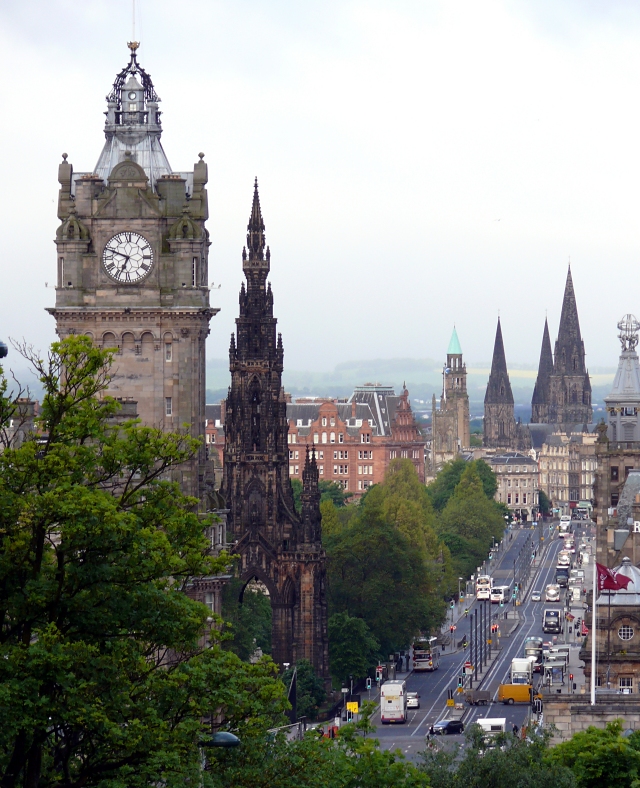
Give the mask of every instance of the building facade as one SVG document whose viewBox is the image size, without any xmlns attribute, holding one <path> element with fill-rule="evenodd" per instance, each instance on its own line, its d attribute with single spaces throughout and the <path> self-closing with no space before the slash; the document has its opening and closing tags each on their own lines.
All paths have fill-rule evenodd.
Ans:
<svg viewBox="0 0 640 788">
<path fill-rule="evenodd" d="M 245 249 L 242 255 L 246 285 L 242 283 L 240 294 L 240 311 L 229 349 L 231 384 L 225 406 L 225 438 L 222 495 L 227 507 L 227 534 L 233 545 L 232 552 L 241 556 L 240 577 L 245 585 L 257 579 L 268 591 L 272 609 L 272 657 L 280 665 L 308 659 L 321 677 L 329 678 L 325 556 L 321 542 L 320 494 L 318 489 L 319 473 L 315 453 L 305 453 L 302 476 L 302 514 L 296 513 L 289 475 L 289 448 L 285 393 L 281 383 L 284 353 L 281 334 L 276 334 L 272 289 L 267 280 L 270 269 L 270 250 L 265 245 L 265 233 L 256 181 Z"/>
<path fill-rule="evenodd" d="M 326 398 L 299 398 L 293 402 L 286 402 L 289 477 L 302 480 L 307 448 L 314 446 L 319 479 L 336 482 L 356 500 L 371 486 L 383 481 L 389 464 L 393 459 L 400 458 L 411 460 L 421 481 L 425 481 L 425 440 L 419 429 L 409 402 L 409 393 L 405 388 L 399 397 L 392 388 L 378 384 L 368 384 L 356 388 L 351 397 L 345 400 Z M 207 405 L 206 439 L 210 457 L 223 455 L 225 435 L 225 406 Z"/>
<path fill-rule="evenodd" d="M 506 505 L 516 521 L 524 522 L 536 520 L 539 509 L 538 490 L 538 462 L 530 456 L 516 452 L 504 452 L 485 456 L 485 460 L 490 466 L 496 475 L 498 485 L 495 496 L 495 500 Z"/>
<path fill-rule="evenodd" d="M 173 431 L 187 424 L 192 437 L 203 438 L 205 430 L 205 344 L 211 317 L 217 312 L 209 306 L 207 206 L 207 167 L 202 154 L 190 172 L 173 172 L 162 147 L 159 99 L 148 73 L 137 63 L 137 42 L 130 43 L 130 63 L 118 74 L 107 100 L 104 147 L 92 172 L 75 172 L 65 153 L 57 175 L 60 183 L 58 204 L 56 304 L 50 310 L 60 339 L 76 333 L 86 335 L 101 347 L 117 349 L 108 392 L 116 398 L 136 402 L 136 411 L 143 424 Z M 206 488 L 205 449 L 174 474 L 186 492 L 202 499 Z"/>
<path fill-rule="evenodd" d="M 447 352 L 447 359 L 443 369 L 443 385 L 439 408 L 436 408 L 435 394 L 432 401 L 431 449 L 430 463 L 433 474 L 446 462 L 452 460 L 461 452 L 470 447 L 470 429 L 469 398 L 467 390 L 467 373 L 457 332 L 455 326 Z"/>
</svg>

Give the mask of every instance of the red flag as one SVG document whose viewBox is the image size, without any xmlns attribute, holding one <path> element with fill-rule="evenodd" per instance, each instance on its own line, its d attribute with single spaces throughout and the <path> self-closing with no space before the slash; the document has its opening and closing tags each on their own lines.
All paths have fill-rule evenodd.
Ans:
<svg viewBox="0 0 640 788">
<path fill-rule="evenodd" d="M 584 620 L 581 625 L 581 635 L 584 636 L 588 635 L 589 633 L 589 628 L 585 625 Z"/>
<path fill-rule="evenodd" d="M 596 562 L 598 590 L 615 590 L 626 589 L 629 583 L 632 582 L 631 579 L 619 573 L 615 573 L 606 567 Z"/>
</svg>

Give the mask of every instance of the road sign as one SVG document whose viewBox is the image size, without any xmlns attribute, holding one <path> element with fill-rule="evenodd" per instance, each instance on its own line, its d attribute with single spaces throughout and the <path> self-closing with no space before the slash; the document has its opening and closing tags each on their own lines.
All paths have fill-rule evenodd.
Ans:
<svg viewBox="0 0 640 788">
<path fill-rule="evenodd" d="M 446 704 L 449 707 L 453 707 L 455 706 L 455 702 L 453 698 L 449 698 L 451 699 L 447 699 Z"/>
<path fill-rule="evenodd" d="M 347 711 L 349 711 L 355 714 L 359 714 L 359 707 L 357 702 L 349 702 L 345 705 L 347 706 Z"/>
<path fill-rule="evenodd" d="M 474 673 L 474 669 L 472 665 L 469 664 L 464 666 L 464 671 L 465 675 L 471 675 Z"/>
</svg>

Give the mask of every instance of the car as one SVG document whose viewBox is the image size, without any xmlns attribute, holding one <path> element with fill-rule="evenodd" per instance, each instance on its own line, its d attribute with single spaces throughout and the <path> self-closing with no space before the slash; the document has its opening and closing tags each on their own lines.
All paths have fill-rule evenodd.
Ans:
<svg viewBox="0 0 640 788">
<path fill-rule="evenodd" d="M 416 692 L 407 692 L 407 708 L 420 708 L 420 695 Z"/>
<path fill-rule="evenodd" d="M 531 601 L 537 602 L 541 601 L 541 591 L 535 590 L 531 593 L 531 598 L 530 596 Z"/>
<path fill-rule="evenodd" d="M 462 721 L 458 720 L 449 719 L 447 720 L 440 720 L 434 724 L 434 732 L 439 735 L 459 734 L 464 732 L 464 725 Z"/>
</svg>

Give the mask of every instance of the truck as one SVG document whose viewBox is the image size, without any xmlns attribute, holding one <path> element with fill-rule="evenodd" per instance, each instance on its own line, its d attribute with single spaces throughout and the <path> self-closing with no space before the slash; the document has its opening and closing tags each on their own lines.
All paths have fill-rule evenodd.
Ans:
<svg viewBox="0 0 640 788">
<path fill-rule="evenodd" d="M 436 643 L 436 637 L 417 637 L 413 644 L 413 668 L 414 672 L 431 671 L 438 669 L 439 665 L 439 657 L 440 653 Z"/>
<path fill-rule="evenodd" d="M 570 570 L 568 566 L 558 565 L 555 571 L 555 582 L 558 586 L 562 587 L 566 587 L 568 583 L 569 575 Z"/>
<path fill-rule="evenodd" d="M 490 718 L 479 718 L 474 722 L 479 725 L 484 733 L 491 733 L 496 734 L 505 732 L 506 718 Z"/>
<path fill-rule="evenodd" d="M 381 696 L 380 700 L 381 720 L 382 724 L 396 723 L 405 724 L 407 716 L 406 682 L 402 680 L 390 680 L 383 683 L 381 687 Z"/>
<path fill-rule="evenodd" d="M 487 705 L 490 701 L 490 692 L 487 690 L 470 689 L 465 691 L 464 698 L 469 705 Z"/>
<path fill-rule="evenodd" d="M 498 701 L 506 704 L 521 703 L 530 703 L 535 698 L 541 698 L 541 696 L 533 693 L 531 684 L 500 684 L 498 691 Z"/>
<path fill-rule="evenodd" d="M 535 661 L 535 657 L 531 656 L 521 658 L 516 658 L 512 659 L 510 671 L 510 678 L 511 684 L 526 684 L 531 685 L 532 683 Z"/>
</svg>

